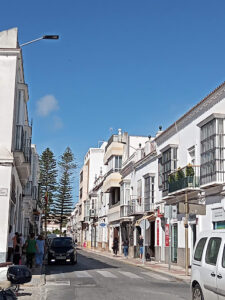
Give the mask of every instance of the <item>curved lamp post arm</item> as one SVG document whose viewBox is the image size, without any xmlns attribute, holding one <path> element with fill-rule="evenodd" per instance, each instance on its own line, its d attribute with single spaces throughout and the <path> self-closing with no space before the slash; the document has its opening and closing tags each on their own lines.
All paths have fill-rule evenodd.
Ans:
<svg viewBox="0 0 225 300">
<path fill-rule="evenodd" d="M 24 43 L 19 46 L 22 47 L 29 44 L 36 42 L 40 40 L 45 39 L 57 40 L 59 39 L 59 35 L 45 35 L 41 37 L 25 43 Z"/>
</svg>

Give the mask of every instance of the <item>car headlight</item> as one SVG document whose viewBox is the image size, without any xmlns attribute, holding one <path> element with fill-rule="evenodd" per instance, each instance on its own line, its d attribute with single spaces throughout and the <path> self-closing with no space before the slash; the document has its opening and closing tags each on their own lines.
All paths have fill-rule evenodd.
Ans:
<svg viewBox="0 0 225 300">
<path fill-rule="evenodd" d="M 67 251 L 67 254 L 70 254 L 74 252 L 74 249 L 71 249 Z"/>
</svg>

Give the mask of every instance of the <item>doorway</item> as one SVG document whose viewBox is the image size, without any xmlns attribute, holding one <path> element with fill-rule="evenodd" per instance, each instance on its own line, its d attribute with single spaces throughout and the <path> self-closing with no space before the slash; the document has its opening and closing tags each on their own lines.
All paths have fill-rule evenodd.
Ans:
<svg viewBox="0 0 225 300">
<path fill-rule="evenodd" d="M 171 259 L 173 263 L 177 263 L 177 253 L 178 239 L 178 235 L 177 224 L 173 224 L 172 227 L 172 246 L 171 244 L 172 248 L 171 250 L 172 252 Z"/>
</svg>

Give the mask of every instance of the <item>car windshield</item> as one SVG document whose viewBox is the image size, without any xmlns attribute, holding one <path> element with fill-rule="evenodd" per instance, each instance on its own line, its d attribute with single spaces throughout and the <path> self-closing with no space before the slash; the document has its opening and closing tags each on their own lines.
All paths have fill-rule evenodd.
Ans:
<svg viewBox="0 0 225 300">
<path fill-rule="evenodd" d="M 56 238 L 58 239 L 54 239 L 51 245 L 53 247 L 68 247 L 72 246 L 72 241 L 71 239 L 63 238 Z"/>
</svg>

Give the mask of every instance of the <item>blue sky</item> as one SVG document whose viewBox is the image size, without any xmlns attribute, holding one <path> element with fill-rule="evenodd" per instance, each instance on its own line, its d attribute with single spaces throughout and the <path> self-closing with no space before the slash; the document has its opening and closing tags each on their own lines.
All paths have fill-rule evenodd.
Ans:
<svg viewBox="0 0 225 300">
<path fill-rule="evenodd" d="M 71 146 L 80 167 L 88 147 L 96 147 L 99 141 L 106 140 L 119 128 L 134 135 L 154 135 L 161 124 L 164 129 L 225 80 L 224 66 L 225 62 L 225 41 L 224 37 L 225 19 L 225 1 L 191 0 L 138 0 L 56 0 L 22 1 L 8 0 L 1 3 L 0 19 L 1 31 L 14 27 L 19 28 L 19 40 L 21 44 L 46 34 L 60 34 L 60 41 L 42 41 L 23 47 L 25 80 L 29 87 L 29 106 L 30 116 L 33 120 L 33 140 L 40 154 L 46 147 L 51 147 L 57 158 L 67 146 Z M 78 195 L 77 187 L 74 194 Z"/>
</svg>

